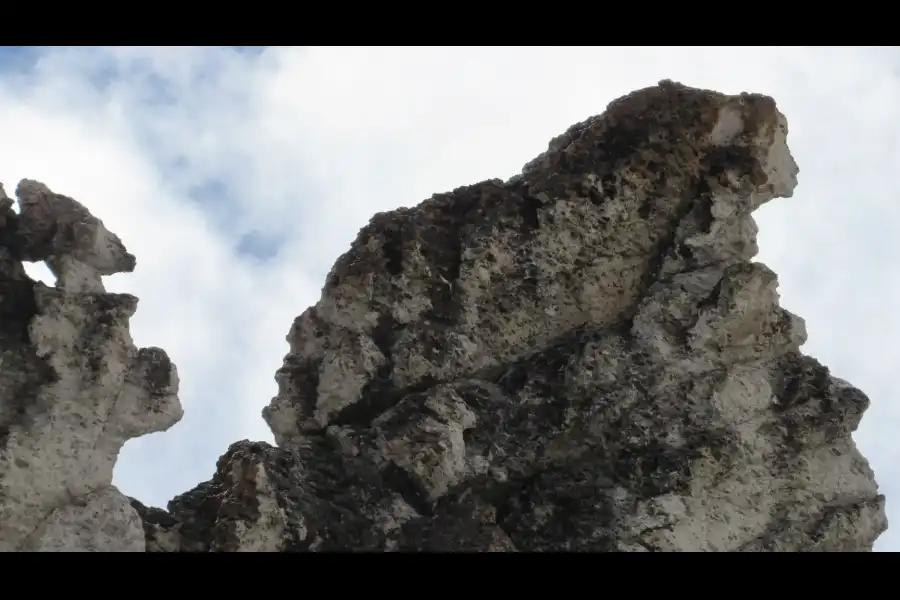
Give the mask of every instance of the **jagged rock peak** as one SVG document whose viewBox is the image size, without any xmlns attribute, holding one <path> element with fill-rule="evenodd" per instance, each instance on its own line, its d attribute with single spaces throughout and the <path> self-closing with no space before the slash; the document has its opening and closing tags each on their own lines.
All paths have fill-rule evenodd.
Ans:
<svg viewBox="0 0 900 600">
<path fill-rule="evenodd" d="M 694 295 L 709 295 L 718 285 L 726 268 L 746 263 L 752 284 L 770 291 L 769 303 L 774 303 L 774 275 L 748 262 L 757 252 L 752 210 L 768 200 L 792 194 L 798 170 L 786 146 L 787 124 L 770 97 L 748 94 L 735 97 L 665 82 L 614 101 L 604 114 L 573 126 L 508 184 L 495 179 L 437 195 L 415 208 L 377 214 L 331 271 L 320 302 L 298 318 L 288 338 L 292 354 L 278 377 L 284 391 L 264 413 L 279 443 L 366 409 L 368 398 L 385 397 L 371 386 L 402 390 L 497 368 L 542 347 L 561 334 L 580 327 L 651 328 L 640 335 L 654 352 L 674 359 L 682 345 L 661 329 L 661 318 L 648 316 L 660 306 L 650 297 L 687 286 Z M 798 346 L 805 338 L 802 320 L 780 311 L 785 327 L 770 343 Z M 294 364 L 301 356 L 315 374 L 315 385 L 300 385 Z M 702 322 L 688 345 L 702 351 Z"/>
<path fill-rule="evenodd" d="M 127 323 L 137 308 L 137 297 L 104 292 L 101 276 L 134 270 L 135 261 L 118 238 L 76 200 L 55 193 L 41 183 L 24 179 L 16 189 L 21 213 L 12 211 L 13 203 L 0 186 L 0 468 L 0 551 L 145 551 L 142 522 L 129 500 L 111 484 L 115 461 L 125 440 L 167 429 L 181 418 L 176 368 L 159 348 L 134 348 Z M 27 277 L 21 261 L 45 261 L 58 282 L 52 289 Z"/>
<path fill-rule="evenodd" d="M 786 144 L 787 122 L 770 97 L 753 94 L 731 96 L 665 81 L 612 102 L 605 113 L 571 127 L 512 179 L 487 181 L 434 196 L 415 207 L 377 214 L 333 267 L 318 303 L 296 318 L 288 336 L 290 351 L 276 376 L 280 392 L 263 413 L 280 447 L 239 441 L 221 458 L 214 479 L 171 501 L 166 512 L 134 504 L 142 514 L 150 551 L 466 550 L 471 551 L 738 551 L 867 550 L 886 527 L 883 496 L 851 438 L 869 402 L 866 396 L 799 351 L 806 337 L 803 320 L 778 306 L 776 275 L 752 259 L 757 252 L 753 210 L 771 198 L 791 196 L 799 172 Z"/>
</svg>

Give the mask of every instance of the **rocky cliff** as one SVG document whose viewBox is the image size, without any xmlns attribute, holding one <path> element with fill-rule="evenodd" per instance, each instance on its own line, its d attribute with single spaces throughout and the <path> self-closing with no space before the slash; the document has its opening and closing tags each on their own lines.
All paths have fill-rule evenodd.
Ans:
<svg viewBox="0 0 900 600">
<path fill-rule="evenodd" d="M 332 268 L 318 303 L 296 318 L 288 336 L 290 350 L 276 376 L 280 391 L 263 413 L 279 445 L 238 441 L 220 458 L 213 478 L 158 509 L 124 497 L 110 482 L 117 453 L 127 439 L 168 428 L 181 417 L 175 369 L 161 349 L 135 349 L 127 331 L 137 298 L 104 292 L 100 276 L 133 269 L 136 261 L 85 207 L 30 180 L 18 185 L 19 213 L 0 195 L 0 550 L 231 551 L 867 551 L 888 523 L 873 475 L 851 438 L 869 402 L 865 395 L 798 350 L 806 337 L 803 320 L 778 306 L 776 274 L 751 258 L 758 252 L 752 211 L 768 200 L 792 195 L 798 171 L 786 144 L 787 124 L 770 97 L 751 94 L 729 96 L 665 81 L 612 102 L 603 114 L 572 126 L 510 181 L 490 180 L 435 196 L 415 207 L 376 215 Z M 22 261 L 45 260 L 59 280 L 53 289 L 27 278 Z"/>
</svg>

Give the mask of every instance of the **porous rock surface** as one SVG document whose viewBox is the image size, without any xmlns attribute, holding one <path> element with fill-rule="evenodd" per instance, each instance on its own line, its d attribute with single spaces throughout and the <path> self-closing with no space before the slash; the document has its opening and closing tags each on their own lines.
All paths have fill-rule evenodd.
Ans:
<svg viewBox="0 0 900 600">
<path fill-rule="evenodd" d="M 165 430 L 181 419 L 177 373 L 164 351 L 156 348 L 134 348 L 127 325 L 137 306 L 137 297 L 105 292 L 100 276 L 134 270 L 135 258 L 127 253 L 120 240 L 76 200 L 54 193 L 38 182 L 24 180 L 17 186 L 20 213 L 12 211 L 13 202 L 0 187 L 0 551 L 145 551 L 142 521 L 128 499 L 111 484 L 115 462 L 124 441 L 147 433 Z M 57 278 L 55 288 L 29 279 L 21 261 L 44 261 Z"/>
<path fill-rule="evenodd" d="M 787 123 L 769 96 L 729 96 L 665 81 L 612 102 L 604 114 L 573 126 L 509 181 L 491 180 L 438 195 L 415 207 L 376 215 L 332 269 L 319 302 L 296 319 L 288 336 L 290 351 L 276 376 L 280 393 L 263 412 L 278 445 L 238 441 L 220 459 L 213 478 L 158 509 L 131 500 L 130 509 L 109 482 L 115 454 L 125 439 L 171 426 L 179 417 L 175 372 L 160 350 L 134 350 L 126 333 L 134 298 L 103 293 L 98 274 L 135 267 L 122 246 L 94 217 L 53 217 L 75 236 L 37 225 L 47 212 L 25 217 L 35 185 L 20 185 L 21 217 L 4 208 L 0 452 L 0 543 L 4 549 L 144 549 L 136 530 L 142 524 L 148 551 L 868 551 L 888 523 L 872 472 L 850 438 L 869 403 L 868 397 L 798 349 L 807 337 L 802 319 L 779 307 L 775 273 L 752 259 L 757 250 L 752 210 L 773 198 L 791 196 L 799 171 L 786 145 Z M 21 260 L 47 260 L 61 281 L 54 290 L 32 282 L 22 273 Z"/>
</svg>

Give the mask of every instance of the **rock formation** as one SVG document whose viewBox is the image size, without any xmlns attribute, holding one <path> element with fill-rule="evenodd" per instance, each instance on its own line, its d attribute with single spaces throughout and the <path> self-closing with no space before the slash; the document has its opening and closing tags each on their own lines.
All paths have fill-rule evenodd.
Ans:
<svg viewBox="0 0 900 600">
<path fill-rule="evenodd" d="M 729 96 L 665 81 L 612 102 L 605 113 L 573 126 L 509 181 L 492 180 L 440 194 L 414 207 L 376 215 L 331 270 L 319 302 L 296 319 L 288 336 L 290 350 L 276 376 L 280 393 L 263 412 L 279 446 L 238 441 L 220 458 L 213 479 L 172 500 L 165 511 L 126 500 L 110 483 L 114 458 L 125 439 L 169 427 L 180 417 L 175 370 L 161 350 L 133 348 L 126 326 L 137 299 L 103 292 L 99 276 L 135 267 L 119 241 L 81 206 L 30 181 L 19 185 L 21 216 L 3 206 L 0 344 L 0 549 L 144 550 L 166 551 L 868 551 L 888 523 L 873 474 L 850 438 L 869 402 L 865 395 L 798 350 L 807 337 L 802 319 L 779 307 L 775 273 L 750 259 L 758 252 L 752 210 L 773 198 L 791 196 L 798 171 L 786 145 L 787 123 L 769 96 Z M 60 280 L 55 289 L 31 282 L 19 261 L 46 260 Z"/>
<path fill-rule="evenodd" d="M 182 411 L 177 395 L 177 373 L 164 351 L 156 348 L 134 348 L 127 325 L 138 304 L 134 295 L 105 293 L 100 276 L 134 270 L 135 261 L 115 235 L 111 233 L 76 200 L 51 192 L 45 185 L 24 179 L 16 190 L 21 208 L 19 215 L 11 210 L 12 203 L 0 186 L 0 551 L 145 551 L 142 522 L 126 497 L 111 484 L 115 462 L 124 441 L 148 433 L 165 430 L 181 419 Z M 29 279 L 21 261 L 45 261 L 58 280 L 53 289 Z"/>
</svg>

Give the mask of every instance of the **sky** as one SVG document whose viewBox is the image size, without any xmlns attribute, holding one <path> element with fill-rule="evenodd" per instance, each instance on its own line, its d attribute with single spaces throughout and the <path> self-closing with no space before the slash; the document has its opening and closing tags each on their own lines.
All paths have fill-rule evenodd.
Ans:
<svg viewBox="0 0 900 600">
<path fill-rule="evenodd" d="M 772 95 L 790 123 L 789 144 L 801 170 L 795 196 L 770 202 L 755 213 L 759 229 L 760 259 L 779 274 L 782 305 L 805 319 L 810 337 L 803 350 L 867 393 L 873 402 L 854 438 L 875 471 L 891 521 L 899 526 L 881 536 L 875 550 L 900 552 L 900 390 L 895 382 L 900 334 L 900 283 L 896 266 L 900 251 L 900 48 L 725 47 L 489 47 L 288 47 L 16 48 L 0 47 L 0 179 L 11 194 L 20 178 L 36 179 L 82 202 L 120 237 L 138 260 L 136 272 L 105 278 L 107 290 L 135 294 L 141 300 L 131 328 L 136 345 L 164 347 L 179 369 L 184 419 L 170 430 L 129 441 L 120 455 L 114 482 L 125 493 L 157 507 L 210 477 L 229 443 L 242 439 L 273 441 L 259 413 L 277 391 L 273 377 L 288 349 L 285 338 L 293 318 L 317 301 L 328 270 L 374 213 L 416 204 L 434 194 L 486 179 L 511 177 L 569 126 L 601 111 L 615 98 L 666 78 L 727 93 L 756 92 Z M 53 284 L 44 266 L 29 265 L 30 274 Z"/>
</svg>

